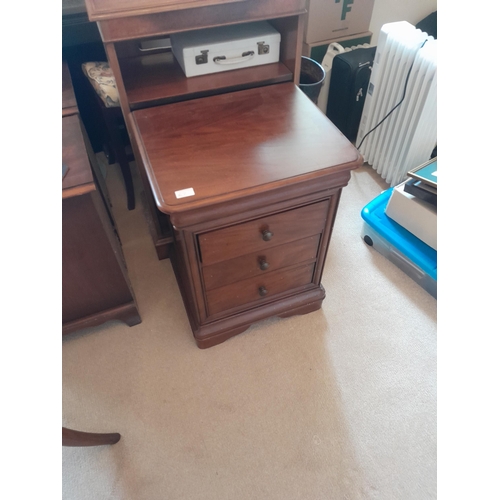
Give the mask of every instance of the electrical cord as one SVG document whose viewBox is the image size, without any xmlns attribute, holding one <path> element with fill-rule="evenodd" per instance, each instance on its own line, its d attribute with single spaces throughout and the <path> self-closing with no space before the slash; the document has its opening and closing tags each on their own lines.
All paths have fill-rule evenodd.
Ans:
<svg viewBox="0 0 500 500">
<path fill-rule="evenodd" d="M 410 75 L 414 64 L 414 59 L 408 72 L 406 79 L 402 97 L 398 104 L 395 105 L 389 112 L 378 124 L 365 134 L 360 143 L 356 148 L 359 150 L 365 139 L 370 134 L 380 126 L 397 108 L 401 105 L 405 98 L 406 94 L 407 87 Z M 419 48 L 419 50 L 427 43 L 428 39 L 426 39 Z"/>
</svg>

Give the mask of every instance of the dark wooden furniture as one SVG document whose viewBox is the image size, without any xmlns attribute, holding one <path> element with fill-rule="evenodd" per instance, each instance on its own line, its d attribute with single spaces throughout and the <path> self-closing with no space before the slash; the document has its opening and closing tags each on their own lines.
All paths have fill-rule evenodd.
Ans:
<svg viewBox="0 0 500 500">
<path fill-rule="evenodd" d="M 111 67 L 115 73 L 121 104 L 137 162 L 144 182 L 148 187 L 151 219 L 155 221 L 153 235 L 159 257 L 170 255 L 197 345 L 202 348 L 213 346 L 245 330 L 254 322 L 275 315 L 283 317 L 310 312 L 319 308 L 325 296 L 321 277 L 342 188 L 347 185 L 351 171 L 363 162 L 356 149 L 298 88 L 305 0 L 244 0 L 230 3 L 168 0 L 131 0 L 125 4 L 116 0 L 87 0 L 88 18 L 97 20 Z M 167 50 L 153 55 L 140 54 L 140 41 L 186 30 L 267 19 L 281 34 L 279 63 L 186 79 L 178 64 Z M 173 250 L 165 250 L 160 222 L 173 237 Z"/>
<path fill-rule="evenodd" d="M 168 257 L 173 238 L 167 216 L 158 209 L 133 131 L 132 111 L 143 108 L 238 90 L 289 81 L 299 82 L 303 23 L 306 0 L 195 0 L 188 2 L 172 0 L 85 0 L 90 21 L 97 21 L 109 63 L 115 75 L 120 101 L 145 195 L 146 216 L 155 248 L 160 259 Z M 153 53 L 140 51 L 142 42 L 165 37 L 176 32 L 213 26 L 241 23 L 267 19 L 281 34 L 280 62 L 273 64 L 187 79 L 170 51 L 164 50 Z"/>
<path fill-rule="evenodd" d="M 62 427 L 62 446 L 71 447 L 81 447 L 94 446 L 109 445 L 117 443 L 122 436 L 118 433 L 91 433 L 74 430 Z"/>
<path fill-rule="evenodd" d="M 80 119 L 67 67 L 63 62 L 62 125 L 62 162 L 70 168 L 62 182 L 62 311 L 63 335 L 82 328 L 97 325 L 113 319 L 122 320 L 131 326 L 141 322 L 134 296 L 129 280 L 119 238 L 106 197 L 105 186 L 96 182 L 94 177 L 99 175 L 98 165 L 91 166 L 91 161 L 96 162 Z"/>
<path fill-rule="evenodd" d="M 341 189 L 348 181 L 351 169 L 358 165 L 359 155 L 350 143 L 293 83 L 258 88 L 142 110 L 133 113 L 141 148 L 148 152 L 145 163 L 160 210 L 169 214 L 175 236 L 175 246 L 171 258 L 195 337 L 200 347 L 208 347 L 244 330 L 255 321 L 274 315 L 285 316 L 312 311 L 320 307 L 325 293 L 320 281 Z M 179 198 L 175 195 L 191 187 L 195 195 Z"/>
</svg>

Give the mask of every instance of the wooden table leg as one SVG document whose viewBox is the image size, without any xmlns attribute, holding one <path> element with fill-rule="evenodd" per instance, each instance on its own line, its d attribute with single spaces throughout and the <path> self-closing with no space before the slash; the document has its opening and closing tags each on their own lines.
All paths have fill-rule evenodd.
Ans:
<svg viewBox="0 0 500 500">
<path fill-rule="evenodd" d="M 118 433 L 90 433 L 78 431 L 62 427 L 62 446 L 75 447 L 109 445 L 117 443 L 122 436 Z"/>
</svg>

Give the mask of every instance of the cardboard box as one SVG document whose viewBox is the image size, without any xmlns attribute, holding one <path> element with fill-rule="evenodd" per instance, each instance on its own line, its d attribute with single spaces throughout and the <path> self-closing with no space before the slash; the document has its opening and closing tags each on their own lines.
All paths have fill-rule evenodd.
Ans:
<svg viewBox="0 0 500 500">
<path fill-rule="evenodd" d="M 308 12 L 306 20 L 304 42 L 308 44 L 313 42 L 317 42 L 364 32 L 369 30 L 370 23 L 374 4 L 374 0 L 309 0 L 307 8 Z"/>
</svg>

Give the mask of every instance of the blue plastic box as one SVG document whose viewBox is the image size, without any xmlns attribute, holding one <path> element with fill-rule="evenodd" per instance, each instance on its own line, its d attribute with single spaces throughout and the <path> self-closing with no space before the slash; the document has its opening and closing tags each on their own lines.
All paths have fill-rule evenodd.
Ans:
<svg viewBox="0 0 500 500">
<path fill-rule="evenodd" d="M 385 210 L 394 188 L 390 188 L 382 193 L 363 208 L 361 215 L 364 221 L 362 235 L 365 242 L 387 258 L 408 275 L 434 297 L 437 298 L 437 252 L 433 249 L 386 215 Z"/>
</svg>

